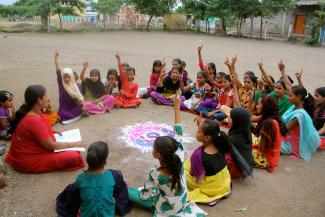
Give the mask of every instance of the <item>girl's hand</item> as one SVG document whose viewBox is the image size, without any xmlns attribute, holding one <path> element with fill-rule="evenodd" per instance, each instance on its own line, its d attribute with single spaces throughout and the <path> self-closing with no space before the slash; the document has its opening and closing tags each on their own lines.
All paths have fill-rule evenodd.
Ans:
<svg viewBox="0 0 325 217">
<path fill-rule="evenodd" d="M 120 54 L 118 50 L 115 55 L 116 59 L 118 60 L 122 59 L 120 57 Z"/>
<path fill-rule="evenodd" d="M 199 53 L 201 53 L 201 52 L 203 48 L 203 44 L 202 44 L 197 48 Z"/>
<path fill-rule="evenodd" d="M 224 62 L 225 65 L 229 68 L 231 68 L 231 64 L 228 58 L 227 56 Z"/>
<path fill-rule="evenodd" d="M 302 75 L 303 71 L 302 69 L 296 73 L 295 74 L 295 75 L 297 79 L 297 80 L 301 80 Z"/>
<path fill-rule="evenodd" d="M 236 64 L 238 59 L 237 54 L 233 57 L 232 56 L 232 60 L 231 65 L 234 66 Z"/>
<path fill-rule="evenodd" d="M 53 134 L 57 134 L 61 136 L 62 136 L 62 133 L 59 131 L 57 131 L 53 130 Z"/>
<path fill-rule="evenodd" d="M 209 117 L 209 118 L 216 112 L 208 112 L 207 117 Z"/>
<path fill-rule="evenodd" d="M 166 66 L 166 62 L 164 57 L 161 62 L 162 62 L 162 65 L 164 69 Z"/>
<path fill-rule="evenodd" d="M 89 64 L 87 59 L 87 57 L 83 63 L 83 68 L 86 69 L 88 68 Z"/>
<path fill-rule="evenodd" d="M 281 59 L 279 63 L 278 62 L 278 67 L 281 72 L 283 72 L 285 70 L 285 66 L 282 59 Z"/>
<path fill-rule="evenodd" d="M 261 62 L 258 62 L 259 69 L 262 71 L 264 68 L 263 60 L 259 61 Z"/>
<path fill-rule="evenodd" d="M 84 101 L 80 102 L 82 103 L 82 111 L 83 113 L 87 112 L 87 107 Z"/>
<path fill-rule="evenodd" d="M 251 102 L 253 102 L 254 98 L 254 93 L 255 91 L 254 90 L 250 90 L 249 92 L 248 90 L 247 97 L 248 95 L 248 100 Z"/>
<path fill-rule="evenodd" d="M 56 48 L 55 52 L 55 56 L 54 54 L 56 60 L 59 58 L 59 54 Z"/>
<path fill-rule="evenodd" d="M 194 122 L 195 122 L 198 128 L 200 125 L 203 121 L 203 118 L 201 113 L 200 116 L 198 116 L 194 118 Z"/>
<path fill-rule="evenodd" d="M 66 143 L 70 148 L 79 147 L 85 147 L 85 144 L 81 141 L 77 141 L 79 142 L 72 142 Z"/>
<path fill-rule="evenodd" d="M 166 71 L 161 71 L 160 76 L 160 78 L 164 78 L 166 75 Z"/>
</svg>

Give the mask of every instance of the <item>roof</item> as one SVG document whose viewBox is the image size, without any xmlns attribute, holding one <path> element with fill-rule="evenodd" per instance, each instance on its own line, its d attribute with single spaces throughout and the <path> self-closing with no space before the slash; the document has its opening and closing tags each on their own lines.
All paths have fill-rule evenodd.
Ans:
<svg viewBox="0 0 325 217">
<path fill-rule="evenodd" d="M 314 5 L 319 5 L 321 3 L 325 3 L 325 0 L 297 0 L 297 3 L 295 3 L 299 6 L 303 6 Z"/>
</svg>

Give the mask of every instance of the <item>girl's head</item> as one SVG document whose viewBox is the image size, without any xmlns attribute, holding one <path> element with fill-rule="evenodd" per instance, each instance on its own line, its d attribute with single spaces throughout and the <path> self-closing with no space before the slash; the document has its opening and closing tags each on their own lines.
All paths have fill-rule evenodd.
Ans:
<svg viewBox="0 0 325 217">
<path fill-rule="evenodd" d="M 153 62 L 152 73 L 160 73 L 162 68 L 162 64 L 161 60 L 156 60 Z"/>
<path fill-rule="evenodd" d="M 175 67 L 179 69 L 181 69 L 182 68 L 181 61 L 182 63 L 181 59 L 177 58 L 172 61 L 173 69 Z"/>
<path fill-rule="evenodd" d="M 265 95 L 260 97 L 258 102 L 257 109 L 262 118 L 260 120 L 255 130 L 257 134 L 259 134 L 262 126 L 263 124 L 265 129 L 270 129 L 265 131 L 269 134 L 269 138 L 276 138 L 275 131 L 273 130 L 274 128 L 272 124 L 270 124 L 270 121 L 264 121 L 268 119 L 273 119 L 277 121 L 278 122 L 280 127 L 281 135 L 284 136 L 286 135 L 288 131 L 284 122 L 280 116 L 279 115 L 279 108 L 278 104 L 275 100 L 274 98 L 269 95 Z"/>
<path fill-rule="evenodd" d="M 174 81 L 178 80 L 181 74 L 180 69 L 176 67 L 173 67 L 172 70 L 171 77 L 173 81 Z"/>
<path fill-rule="evenodd" d="M 71 80 L 71 79 L 75 79 L 73 70 L 70 68 L 64 68 L 62 72 L 63 72 L 63 82 L 66 84 L 70 84 Z"/>
<path fill-rule="evenodd" d="M 215 79 L 217 75 L 216 69 L 216 65 L 212 62 L 210 63 L 208 63 L 207 66 L 207 73 L 208 73 L 214 77 Z"/>
<path fill-rule="evenodd" d="M 297 105 L 301 103 L 303 103 L 303 106 L 307 113 L 312 117 L 313 117 L 314 109 L 315 111 L 314 99 L 311 94 L 309 94 L 305 88 L 303 86 L 299 85 L 294 85 L 289 92 L 289 100 L 292 104 Z"/>
<path fill-rule="evenodd" d="M 109 152 L 108 146 L 105 142 L 99 141 L 92 143 L 89 147 L 87 152 L 87 156 L 86 158 L 88 166 L 88 170 L 86 171 L 94 171 L 99 169 L 103 169 L 106 163 Z"/>
<path fill-rule="evenodd" d="M 255 76 L 254 72 L 248 71 L 244 74 L 244 86 L 246 90 L 251 90 L 251 89 L 256 87 L 257 83 L 257 79 L 259 79 Z"/>
<path fill-rule="evenodd" d="M 206 72 L 202 71 L 201 71 L 197 73 L 197 83 L 201 85 L 205 84 L 207 77 L 207 76 Z"/>
<path fill-rule="evenodd" d="M 202 142 L 204 146 L 213 143 L 214 147 L 223 152 L 227 151 L 229 147 L 229 141 L 228 136 L 224 132 L 220 130 L 220 126 L 219 125 L 216 121 L 212 120 L 205 120 L 199 124 L 198 129 L 196 135 L 197 141 Z"/>
<path fill-rule="evenodd" d="M 263 118 L 274 117 L 278 116 L 278 113 L 279 109 L 278 104 L 274 99 L 274 98 L 268 95 L 264 96 L 261 96 L 259 99 L 257 106 L 257 110 L 258 114 L 262 115 Z"/>
<path fill-rule="evenodd" d="M 224 78 L 225 80 L 226 73 L 222 72 L 218 72 L 215 78 L 216 82 L 219 84 L 223 84 Z"/>
<path fill-rule="evenodd" d="M 95 83 L 101 80 L 100 71 L 97 69 L 92 69 L 90 72 L 90 78 L 93 83 Z"/>
<path fill-rule="evenodd" d="M 0 93 L 0 106 L 4 108 L 11 108 L 13 105 L 13 94 L 10 92 L 5 90 L 1 90 Z"/>
<path fill-rule="evenodd" d="M 134 67 L 130 67 L 126 69 L 127 76 L 129 81 L 133 81 L 135 77 L 135 68 Z"/>
<path fill-rule="evenodd" d="M 244 133 L 250 131 L 250 127 L 251 117 L 250 113 L 248 110 L 248 109 L 240 107 L 236 107 L 232 109 L 230 113 L 229 123 L 229 127 L 233 130 L 239 131 Z"/>
<path fill-rule="evenodd" d="M 160 164 L 160 168 L 168 173 L 172 176 L 172 182 L 171 189 L 176 189 L 178 192 L 181 188 L 181 174 L 182 164 L 180 159 L 176 152 L 178 149 L 178 143 L 174 138 L 167 136 L 161 136 L 163 137 L 158 137 L 155 139 L 152 153 L 154 158 L 159 160 Z"/>
<path fill-rule="evenodd" d="M 223 86 L 225 90 L 228 90 L 232 88 L 232 82 L 231 77 L 228 73 L 227 76 L 226 74 L 223 80 Z"/>
<path fill-rule="evenodd" d="M 321 88 L 317 88 L 315 91 L 314 97 L 315 101 L 315 104 L 318 106 L 325 105 L 325 87 L 320 87 Z"/>
<path fill-rule="evenodd" d="M 285 96 L 286 92 L 286 86 L 284 81 L 282 80 L 280 80 L 276 82 L 274 89 L 275 95 L 280 98 L 283 98 Z"/>
<path fill-rule="evenodd" d="M 107 73 L 107 77 L 106 75 L 107 80 L 116 80 L 118 75 L 118 73 L 116 69 L 109 69 Z"/>
<path fill-rule="evenodd" d="M 187 65 L 185 61 L 181 61 L 181 66 L 185 71 L 185 69 Z"/>
<path fill-rule="evenodd" d="M 15 117 L 12 124 L 12 131 L 14 131 L 21 119 L 30 111 L 36 106 L 39 110 L 41 110 L 47 107 L 49 101 L 47 96 L 47 92 L 44 86 L 38 85 L 32 85 L 26 88 L 24 96 L 25 100 L 24 104 L 19 108 L 19 109 L 16 113 Z"/>
</svg>

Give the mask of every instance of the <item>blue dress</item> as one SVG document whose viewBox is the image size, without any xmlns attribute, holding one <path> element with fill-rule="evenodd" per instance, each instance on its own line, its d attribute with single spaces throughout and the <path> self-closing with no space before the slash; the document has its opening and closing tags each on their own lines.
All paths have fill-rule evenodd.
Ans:
<svg viewBox="0 0 325 217">
<path fill-rule="evenodd" d="M 85 216 L 86 217 L 93 216 L 110 217 L 114 217 L 115 209 L 115 200 L 113 196 L 114 187 L 115 185 L 115 181 L 111 171 L 107 170 L 102 174 L 91 174 L 83 173 L 79 174 L 76 180 L 76 185 L 80 190 L 81 203 L 80 210 L 81 217 Z"/>
</svg>

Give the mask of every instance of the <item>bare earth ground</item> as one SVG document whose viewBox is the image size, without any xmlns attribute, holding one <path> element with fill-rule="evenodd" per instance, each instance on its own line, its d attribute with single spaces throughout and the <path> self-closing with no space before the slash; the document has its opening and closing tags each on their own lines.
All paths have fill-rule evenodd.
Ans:
<svg viewBox="0 0 325 217">
<path fill-rule="evenodd" d="M 78 71 L 81 70 L 83 59 L 88 58 L 90 62 L 90 68 L 97 67 L 105 75 L 109 67 L 116 67 L 114 55 L 116 49 L 120 51 L 123 62 L 127 62 L 136 68 L 136 79 L 140 86 L 147 86 L 153 60 L 158 58 L 165 57 L 169 66 L 173 58 L 178 57 L 185 59 L 192 77 L 195 78 L 195 73 L 198 69 L 196 47 L 202 39 L 205 42 L 204 55 L 205 61 L 215 61 L 219 70 L 226 70 L 223 64 L 224 57 L 237 53 L 239 57 L 238 70 L 242 74 L 246 70 L 252 70 L 257 72 L 257 61 L 262 57 L 267 70 L 278 79 L 279 75 L 276 68 L 277 59 L 283 58 L 287 65 L 288 72 L 292 75 L 299 68 L 304 68 L 303 79 L 307 88 L 312 92 L 317 87 L 324 85 L 325 77 L 325 49 L 303 47 L 282 42 L 246 40 L 239 39 L 215 37 L 197 34 L 171 33 L 110 32 L 106 33 L 33 34 L 9 34 L 7 38 L 0 37 L 0 89 L 9 89 L 14 93 L 16 107 L 22 103 L 24 90 L 29 84 L 42 84 L 47 87 L 49 96 L 56 105 L 58 104 L 58 94 L 53 58 L 54 49 L 60 49 L 60 60 L 62 67 L 71 67 Z M 245 181 L 237 180 L 233 183 L 233 196 L 213 207 L 200 206 L 212 216 L 299 216 L 318 217 L 325 216 L 325 174 L 324 170 L 325 160 L 325 153 L 320 151 L 314 157 L 310 163 L 281 156 L 281 163 L 272 175 L 263 170 L 255 169 L 253 179 Z M 172 124 L 173 120 L 172 108 L 154 105 L 150 100 L 146 100 L 138 109 L 120 110 L 114 110 L 109 114 L 98 116 L 92 116 L 67 126 L 57 125 L 56 129 L 63 130 L 80 128 L 84 140 L 87 145 L 96 140 L 108 138 L 110 149 L 109 163 L 107 167 L 121 169 L 129 186 L 140 186 L 146 178 L 147 170 L 158 163 L 152 158 L 150 153 L 142 153 L 136 149 L 126 147 L 124 142 L 116 139 L 120 134 L 120 127 L 130 124 L 149 121 Z M 35 175 L 18 173 L 9 168 L 6 176 L 7 187 L 0 189 L 0 216 L 55 216 L 55 199 L 58 194 L 68 184 L 74 181 L 76 176 L 80 171 L 72 172 L 57 172 Z M 195 127 L 193 123 L 193 115 L 188 113 L 182 113 L 185 132 L 195 136 Z M 150 216 L 150 213 L 135 207 L 128 216 Z M 186 146 L 188 157 L 198 144 L 195 142 Z M 247 211 L 235 211 L 246 207 Z"/>
</svg>

